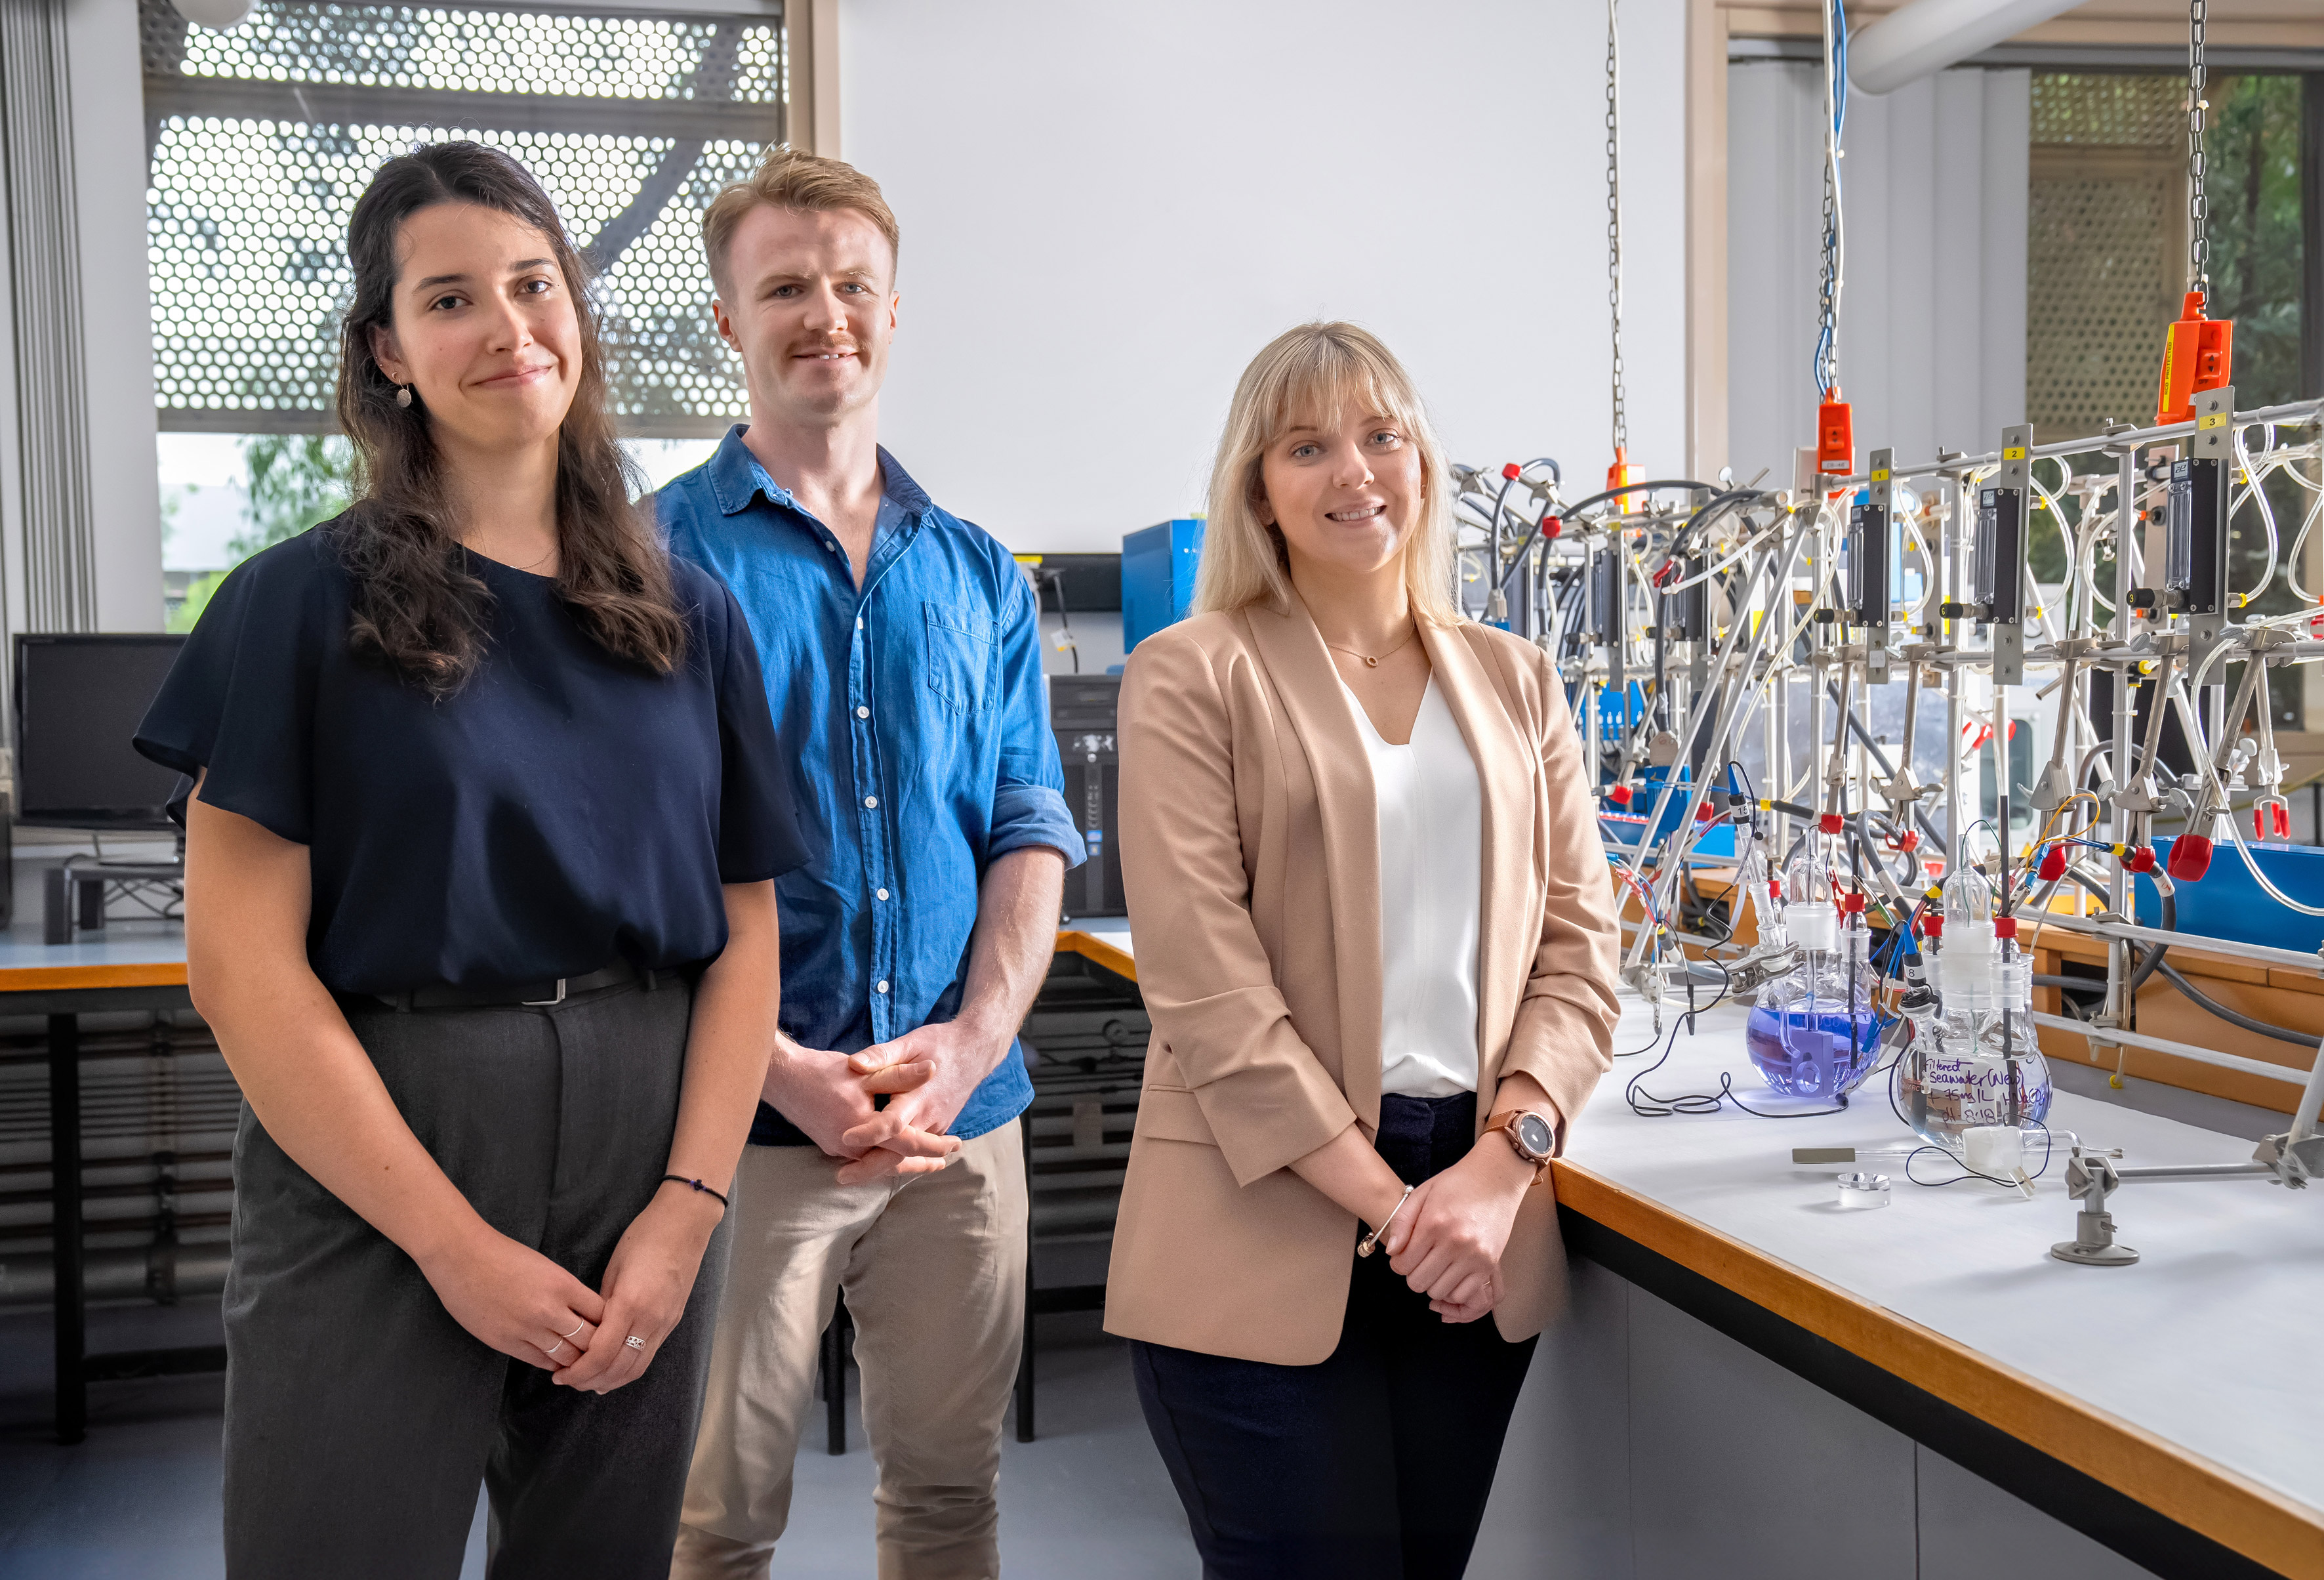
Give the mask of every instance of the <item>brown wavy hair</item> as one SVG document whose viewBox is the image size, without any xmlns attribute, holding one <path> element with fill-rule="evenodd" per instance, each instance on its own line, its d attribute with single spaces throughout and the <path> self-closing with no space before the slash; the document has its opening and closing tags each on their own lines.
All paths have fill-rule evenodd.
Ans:
<svg viewBox="0 0 2324 1580">
<path fill-rule="evenodd" d="M 342 325 L 337 413 L 355 451 L 354 504 L 327 531 L 355 584 L 350 639 L 355 651 L 383 661 L 441 698 L 456 693 L 483 661 L 492 593 L 466 567 L 425 404 L 397 405 L 398 388 L 375 361 L 371 331 L 392 327 L 401 226 L 412 214 L 441 203 L 471 203 L 512 216 L 543 236 L 576 305 L 582 356 L 580 378 L 558 433 L 556 509 L 558 540 L 558 594 L 584 630 L 608 651 L 664 674 L 682 661 L 688 627 L 676 602 L 668 555 L 642 511 L 632 504 L 634 469 L 617 443 L 609 412 L 599 323 L 587 271 L 546 190 L 522 164 L 502 152 L 462 140 L 421 145 L 383 164 L 353 210 L 346 240 L 355 291 Z"/>
</svg>

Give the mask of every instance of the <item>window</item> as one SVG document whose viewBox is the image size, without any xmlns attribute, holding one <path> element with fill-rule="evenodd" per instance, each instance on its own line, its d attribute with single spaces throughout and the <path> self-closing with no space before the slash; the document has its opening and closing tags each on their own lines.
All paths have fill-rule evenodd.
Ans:
<svg viewBox="0 0 2324 1580">
<path fill-rule="evenodd" d="M 2041 441 L 2097 434 L 2107 421 L 2151 422 L 2165 324 L 2178 316 L 2188 280 L 2187 78 L 2170 74 L 2038 73 L 2033 79 L 2028 285 L 2027 412 Z M 2236 319 L 2235 380 L 2239 406 L 2252 408 L 2300 398 L 2303 249 L 2301 155 L 2302 81 L 2292 75 L 2212 76 L 2206 149 L 2212 315 Z"/>
<path fill-rule="evenodd" d="M 706 319 L 711 286 L 700 251 L 698 216 L 720 186 L 746 173 L 784 133 L 785 38 L 779 14 L 647 14 L 566 6 L 368 4 L 262 0 L 245 23 L 225 32 L 189 27 L 166 0 L 140 0 L 149 152 L 149 222 L 157 395 L 163 430 L 242 434 L 319 432 L 331 429 L 338 321 L 351 288 L 343 247 L 348 214 L 377 164 L 417 142 L 464 135 L 507 150 L 540 177 L 600 276 L 613 411 L 627 434 L 664 438 L 713 436 L 747 411 L 738 368 Z"/>
</svg>

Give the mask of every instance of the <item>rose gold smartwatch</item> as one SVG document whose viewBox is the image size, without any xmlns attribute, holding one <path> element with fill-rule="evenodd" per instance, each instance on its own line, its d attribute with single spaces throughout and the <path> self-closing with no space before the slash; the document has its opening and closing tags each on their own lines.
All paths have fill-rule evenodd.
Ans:
<svg viewBox="0 0 2324 1580">
<path fill-rule="evenodd" d="M 1532 1111 L 1508 1110 L 1489 1117 L 1485 1130 L 1502 1132 L 1519 1158 L 1535 1165 L 1535 1184 L 1538 1184 L 1553 1156 L 1556 1138 L 1554 1125 L 1546 1116 Z"/>
</svg>

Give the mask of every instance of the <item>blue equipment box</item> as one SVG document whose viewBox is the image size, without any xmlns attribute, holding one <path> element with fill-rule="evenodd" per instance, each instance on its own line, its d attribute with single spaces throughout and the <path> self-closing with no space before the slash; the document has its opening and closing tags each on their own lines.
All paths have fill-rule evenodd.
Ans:
<svg viewBox="0 0 2324 1580">
<path fill-rule="evenodd" d="M 2206 874 L 2200 881 L 2175 884 L 2175 928 L 2182 933 L 2299 951 L 2324 947 L 2324 919 L 2304 915 L 2277 903 L 2258 886 L 2230 840 L 2219 839 Z M 2307 905 L 2324 905 L 2324 847 L 2252 845 L 2254 860 L 2279 892 Z M 2144 927 L 2161 927 L 2160 897 L 2150 876 L 2136 876 L 2136 921 Z M 2153 841 L 2159 860 L 2166 862 L 2172 840 L 2160 836 Z"/>
<path fill-rule="evenodd" d="M 1141 639 L 1186 616 L 1194 594 L 1196 569 L 1204 536 L 1205 520 L 1198 517 L 1176 519 L 1124 535 L 1120 560 L 1124 652 L 1134 651 Z"/>
<path fill-rule="evenodd" d="M 1679 823 L 1691 791 L 1690 770 L 1682 764 L 1676 770 L 1676 785 L 1650 833 L 1647 827 L 1649 817 L 1672 770 L 1651 765 L 1640 769 L 1628 808 L 1618 811 L 1601 807 L 1599 816 L 1601 838 L 1628 855 L 1637 855 L 1660 845 Z M 1735 824 L 1722 815 L 1702 829 L 1689 849 L 1693 858 L 1730 862 L 1738 859 Z M 1731 768 L 1717 784 L 1734 795 L 1741 792 Z M 1601 706 L 1610 703 L 1618 708 L 1619 699 L 1601 697 Z"/>
</svg>

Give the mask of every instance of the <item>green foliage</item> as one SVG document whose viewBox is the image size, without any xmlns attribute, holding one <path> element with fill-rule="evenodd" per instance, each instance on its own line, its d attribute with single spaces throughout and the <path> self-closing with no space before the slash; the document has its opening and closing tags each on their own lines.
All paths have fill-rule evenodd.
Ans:
<svg viewBox="0 0 2324 1580">
<path fill-rule="evenodd" d="M 2300 369 L 2303 244 L 2301 184 L 2301 79 L 2293 75 L 2227 77 L 2213 80 L 2211 122 L 2206 145 L 2212 287 L 2209 312 L 2235 319 L 2234 383 L 2242 409 L 2281 403 L 2301 397 Z"/>
<path fill-rule="evenodd" d="M 353 454 L 343 437 L 310 435 L 250 435 L 240 443 L 245 465 L 246 528 L 227 541 L 231 567 L 340 513 L 350 503 Z M 184 601 L 168 610 L 166 630 L 191 632 L 211 596 L 229 572 L 222 570 L 205 574 L 190 583 Z M 165 489 L 162 503 L 163 531 L 166 539 L 187 489 Z"/>
<path fill-rule="evenodd" d="M 174 633 L 188 633 L 193 630 L 211 596 L 228 574 L 223 570 L 205 574 L 190 583 L 185 599 L 169 611 L 165 624 L 165 630 Z"/>
<path fill-rule="evenodd" d="M 245 463 L 249 530 L 229 540 L 228 547 L 236 562 L 298 534 L 345 510 L 350 499 L 353 457 L 346 439 L 331 435 L 253 435 L 241 444 Z"/>
</svg>

